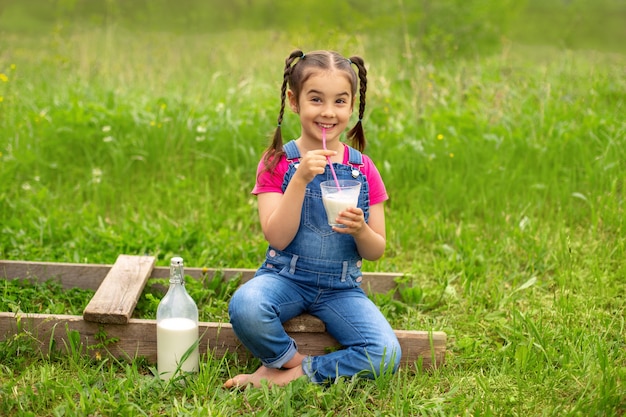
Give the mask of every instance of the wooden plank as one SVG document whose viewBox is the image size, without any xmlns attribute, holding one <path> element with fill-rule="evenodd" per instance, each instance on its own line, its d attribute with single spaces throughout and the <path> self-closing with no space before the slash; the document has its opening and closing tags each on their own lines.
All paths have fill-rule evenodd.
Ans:
<svg viewBox="0 0 626 417">
<path fill-rule="evenodd" d="M 233 268 L 206 268 L 188 267 L 186 265 L 184 271 L 186 275 L 196 279 L 203 277 L 205 275 L 211 278 L 220 273 L 225 280 L 233 279 L 241 275 L 241 281 L 242 283 L 247 281 L 253 277 L 256 271 L 255 269 Z M 155 267 L 150 278 L 168 278 L 170 273 L 169 267 Z"/>
<path fill-rule="evenodd" d="M 13 313 L 0 312 L 0 341 L 20 332 L 26 332 L 38 340 L 40 349 L 46 354 L 52 340 L 58 349 L 69 347 L 68 331 L 79 332 L 83 350 L 93 356 L 105 355 L 107 350 L 114 356 L 128 358 L 145 357 L 151 364 L 156 362 L 156 320 L 132 319 L 126 324 L 102 324 L 85 321 L 81 316 L 34 314 L 17 315 Z M 445 357 L 446 334 L 441 332 L 413 331 L 397 330 L 396 334 L 403 350 L 402 365 L 412 367 L 419 362 L 423 368 L 439 367 L 443 364 Z M 220 357 L 228 353 L 236 353 L 244 358 L 251 356 L 237 339 L 229 323 L 200 322 L 201 335 L 200 352 Z M 336 341 L 326 333 L 306 331 L 289 333 L 297 342 L 300 351 L 307 355 L 321 355 L 327 352 L 328 348 L 338 347 Z M 103 335 L 109 340 L 117 339 L 117 342 L 108 344 L 105 350 L 98 335 Z"/>
<path fill-rule="evenodd" d="M 296 317 L 295 317 L 288 321 L 283 324 L 284 329 L 289 333 L 304 332 L 325 332 L 325 324 L 318 318 L 309 314 L 302 314 Z"/>
<path fill-rule="evenodd" d="M 42 282 L 51 279 L 57 280 L 61 284 L 64 289 L 79 288 L 89 290 L 97 290 L 104 278 L 111 268 L 111 265 L 91 264 L 80 264 L 64 263 L 44 262 L 14 261 L 0 260 L 0 277 L 6 279 L 28 279 L 34 282 Z"/>
<path fill-rule="evenodd" d="M 84 310 L 83 317 L 86 321 L 90 321 L 98 323 L 126 324 L 129 320 L 155 264 L 156 258 L 151 256 L 141 256 L 119 255 L 115 263 Z"/>
<path fill-rule="evenodd" d="M 397 288 L 396 280 L 404 275 L 399 273 L 363 272 L 362 288 L 369 294 L 374 293 L 386 293 Z M 241 285 L 253 278 L 257 269 L 217 268 L 189 268 L 185 267 L 185 274 L 197 279 L 201 278 L 205 274 L 212 277 L 219 273 L 227 280 L 241 275 Z M 150 278 L 165 278 L 169 277 L 169 268 L 163 267 L 155 267 Z"/>
<path fill-rule="evenodd" d="M 74 288 L 97 290 L 112 267 L 111 265 L 62 263 L 0 260 L 0 278 L 9 279 L 19 279 L 26 278 L 36 281 L 45 281 L 49 279 L 56 279 L 65 289 Z M 363 272 L 362 288 L 368 293 L 386 293 L 396 288 L 396 280 L 404 274 L 397 273 Z M 212 277 L 219 273 L 226 279 L 232 279 L 237 276 L 241 276 L 241 282 L 244 283 L 253 278 L 256 269 L 228 268 L 197 268 L 185 267 L 185 274 L 199 280 L 205 274 Z M 154 267 L 149 278 L 169 278 L 169 267 Z"/>
<path fill-rule="evenodd" d="M 9 279 L 27 279 L 38 282 L 54 279 L 58 281 L 64 289 L 75 288 L 97 290 L 113 265 L 103 264 L 83 264 L 25 261 L 0 260 L 0 278 Z M 185 267 L 185 275 L 198 279 L 205 275 L 212 277 L 219 272 L 226 279 L 231 279 L 237 276 L 242 275 L 242 283 L 252 278 L 256 270 L 252 269 L 228 268 L 193 268 Z M 154 267 L 150 278 L 169 278 L 169 267 Z"/>
<path fill-rule="evenodd" d="M 69 346 L 70 340 L 67 331 L 74 331 L 79 333 L 84 352 L 93 355 L 106 355 L 107 349 L 113 356 L 131 359 L 138 357 L 145 357 L 150 363 L 156 363 L 156 320 L 130 319 L 127 324 L 103 324 L 85 321 L 81 316 L 67 315 L 28 314 L 18 316 L 13 313 L 0 313 L 0 341 L 19 332 L 27 332 L 39 341 L 39 348 L 46 354 L 52 340 L 57 349 L 64 349 Z M 245 350 L 240 345 L 229 324 L 211 323 L 201 323 L 200 332 L 203 336 L 201 343 L 202 352 L 206 352 L 209 343 L 217 355 L 224 355 L 227 351 L 236 352 L 245 355 Z M 104 334 L 107 341 L 117 340 L 116 342 L 104 344 L 100 336 Z"/>
<path fill-rule="evenodd" d="M 447 336 L 445 332 L 437 331 L 394 330 L 402 349 L 402 365 L 407 366 L 415 366 L 417 362 L 421 362 L 421 366 L 424 368 L 440 367 L 445 361 L 445 354 L 446 350 Z"/>
<path fill-rule="evenodd" d="M 29 314 L 18 317 L 13 313 L 0 313 L 0 341 L 5 335 L 14 334 L 20 329 L 27 329 L 36 333 L 43 349 L 53 340 L 59 347 L 68 346 L 67 330 L 74 330 L 80 333 L 82 343 L 89 352 L 103 351 L 96 336 L 105 332 L 107 338 L 116 338 L 117 342 L 107 347 L 113 355 L 131 357 L 143 356 L 152 361 L 156 361 L 156 323 L 151 320 L 129 319 L 130 315 L 124 315 L 127 324 L 112 323 L 108 324 L 91 323 L 78 316 L 60 316 Z M 0 261 L 0 278 L 9 279 L 27 278 L 36 281 L 55 279 L 65 288 L 99 289 L 109 274 L 118 274 L 111 265 L 10 261 Z M 396 330 L 397 335 L 403 350 L 403 365 L 411 365 L 420 360 L 423 367 L 439 366 L 445 359 L 446 333 L 438 332 Z M 336 346 L 334 339 L 325 332 L 325 326 L 318 318 L 304 314 L 285 323 L 286 330 L 297 342 L 302 352 L 309 355 L 319 355 Z M 214 323 L 201 323 L 200 330 L 203 335 L 200 346 L 203 352 L 208 349 L 215 355 L 223 355 L 230 351 L 245 356 L 249 354 L 235 337 L 230 324 Z M 395 289 L 397 285 L 396 280 L 403 274 L 363 272 L 363 289 L 369 293 L 386 293 Z M 240 275 L 242 284 L 251 279 L 257 270 L 232 268 L 185 268 L 185 274 L 197 279 L 206 276 L 212 277 L 219 273 L 226 279 L 232 279 Z M 169 278 L 169 267 L 153 267 L 154 259 L 151 266 L 152 273 L 139 273 L 140 283 L 147 276 L 154 278 Z M 114 296 L 120 288 L 109 288 Z M 135 279 L 127 280 L 124 284 Z"/>
</svg>

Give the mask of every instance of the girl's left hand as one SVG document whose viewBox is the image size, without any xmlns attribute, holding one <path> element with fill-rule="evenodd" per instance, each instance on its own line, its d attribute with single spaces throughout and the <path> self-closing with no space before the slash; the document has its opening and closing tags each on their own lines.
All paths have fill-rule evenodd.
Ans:
<svg viewBox="0 0 626 417">
<path fill-rule="evenodd" d="M 332 228 L 335 232 L 343 234 L 357 235 L 361 231 L 362 231 L 366 224 L 365 222 L 363 210 L 360 208 L 349 208 L 344 211 L 339 213 L 339 217 L 338 217 L 336 222 L 344 226 L 342 227 L 333 226 Z"/>
</svg>

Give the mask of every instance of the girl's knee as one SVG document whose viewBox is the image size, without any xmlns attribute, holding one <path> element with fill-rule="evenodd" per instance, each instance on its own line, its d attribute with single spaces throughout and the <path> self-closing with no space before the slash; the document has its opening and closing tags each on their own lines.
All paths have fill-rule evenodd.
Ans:
<svg viewBox="0 0 626 417">
<path fill-rule="evenodd" d="M 277 311 L 273 304 L 266 297 L 263 292 L 252 286 L 248 286 L 244 285 L 237 290 L 230 299 L 228 310 L 231 324 L 235 325 L 239 324 L 247 326 L 259 326 L 276 318 Z"/>
<path fill-rule="evenodd" d="M 244 286 L 242 286 L 234 293 L 229 302 L 229 307 L 228 309 L 231 322 L 238 322 L 240 321 L 247 322 L 252 319 L 258 318 L 260 315 L 261 304 L 260 299 L 257 295 L 253 294 L 255 291 L 250 291 Z"/>
</svg>

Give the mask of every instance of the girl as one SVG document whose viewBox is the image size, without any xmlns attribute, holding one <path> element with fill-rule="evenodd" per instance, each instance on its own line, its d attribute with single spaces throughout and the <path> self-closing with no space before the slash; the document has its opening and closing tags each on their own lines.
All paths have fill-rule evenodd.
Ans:
<svg viewBox="0 0 626 417">
<path fill-rule="evenodd" d="M 314 383 L 327 382 L 342 376 L 362 375 L 371 378 L 389 369 L 396 371 L 402 352 L 394 331 L 381 313 L 360 288 L 362 258 L 374 261 L 383 255 L 386 243 L 383 203 L 388 197 L 379 173 L 370 159 L 361 153 L 366 145 L 362 127 L 367 83 L 365 65 L 360 57 L 345 58 L 335 52 L 318 51 L 305 54 L 295 50 L 285 61 L 278 125 L 271 144 L 259 164 L 253 194 L 257 195 L 259 216 L 264 235 L 269 244 L 265 261 L 253 278 L 237 290 L 229 304 L 230 319 L 237 337 L 263 364 L 254 374 L 242 374 L 226 381 L 225 387 L 260 386 L 262 379 L 273 385 L 284 385 L 304 375 Z M 305 356 L 299 352 L 295 342 L 284 330 L 282 323 L 305 312 L 314 315 L 325 323 L 327 332 L 342 345 L 343 349 L 321 356 Z M 321 197 L 320 182 L 333 179 L 328 161 L 332 162 L 338 179 L 354 179 L 362 182 L 358 206 L 341 212 L 336 220 L 340 226 L 329 227 Z M 300 116 L 301 136 L 283 146 L 281 128 L 286 98 L 291 109 Z M 352 114 L 358 82 L 360 80 L 359 121 L 347 134 L 354 148 L 344 145 L 340 140 Z M 323 147 L 323 134 L 327 134 L 327 151 Z"/>
</svg>

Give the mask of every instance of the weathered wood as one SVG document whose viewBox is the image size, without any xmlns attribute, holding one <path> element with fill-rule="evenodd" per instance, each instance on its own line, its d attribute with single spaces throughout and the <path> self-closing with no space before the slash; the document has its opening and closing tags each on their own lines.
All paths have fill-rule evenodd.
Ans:
<svg viewBox="0 0 626 417">
<path fill-rule="evenodd" d="M 312 332 L 325 332 L 326 328 L 324 323 L 318 318 L 309 314 L 303 314 L 298 316 L 291 319 L 283 324 L 284 329 L 288 332 L 303 332 L 307 331 Z"/>
<path fill-rule="evenodd" d="M 57 280 L 63 288 L 78 288 L 92 290 L 97 290 L 103 281 L 113 265 L 97 264 L 83 264 L 65 263 L 0 260 L 0 278 L 9 279 L 27 279 L 37 282 L 45 281 L 51 279 Z M 242 282 L 249 280 L 255 274 L 255 269 L 225 268 L 193 268 L 185 267 L 185 274 L 197 279 L 206 274 L 211 277 L 219 273 L 226 279 L 231 279 L 238 276 L 242 276 Z M 169 278 L 169 267 L 154 267 L 149 278 Z"/>
<path fill-rule="evenodd" d="M 228 280 L 240 277 L 242 283 L 252 279 L 256 271 L 255 269 L 233 268 L 198 268 L 185 266 L 184 271 L 185 275 L 197 279 L 199 279 L 205 276 L 212 278 L 219 273 L 225 280 Z M 169 267 L 155 267 L 150 278 L 168 278 L 170 273 Z"/>
<path fill-rule="evenodd" d="M 75 288 L 97 290 L 109 272 L 113 265 L 85 264 L 0 260 L 0 278 L 9 279 L 29 279 L 35 282 L 39 282 L 54 279 L 58 281 L 64 289 Z M 362 288 L 368 293 L 386 293 L 396 288 L 396 280 L 404 274 L 395 273 L 363 272 Z M 253 278 L 256 269 L 228 268 L 197 268 L 185 267 L 185 275 L 198 279 L 205 275 L 212 277 L 220 273 L 226 280 L 241 276 L 241 284 Z M 149 278 L 169 278 L 169 267 L 154 267 Z"/>
<path fill-rule="evenodd" d="M 119 255 L 116 261 L 83 312 L 84 320 L 98 323 L 127 324 L 146 284 L 154 266 L 156 258 L 151 256 L 139 256 Z"/>
<path fill-rule="evenodd" d="M 90 322 L 79 316 L 0 313 L 0 340 L 20 331 L 28 331 L 36 337 L 45 351 L 53 340 L 58 347 L 69 346 L 68 330 L 79 332 L 84 348 L 93 353 L 106 350 L 97 336 L 105 334 L 108 340 L 117 339 L 115 343 L 107 344 L 106 348 L 116 357 L 145 357 L 150 361 L 156 361 L 156 322 L 152 320 L 131 319 L 127 313 L 129 309 L 126 299 L 118 299 L 112 281 L 122 282 L 137 273 L 140 281 L 148 278 L 169 278 L 169 267 L 150 267 L 152 273 L 146 272 L 147 267 L 125 270 L 120 266 L 105 265 L 12 261 L 0 261 L 0 278 L 9 279 L 27 278 L 37 282 L 55 278 L 65 288 L 77 288 L 98 290 L 94 298 L 100 298 L 107 306 L 125 304 L 123 316 L 127 322 L 103 323 Z M 403 364 L 410 365 L 420 362 L 424 368 L 441 365 L 445 359 L 446 334 L 442 332 L 395 330 L 403 350 Z M 325 332 L 325 326 L 319 319 L 305 314 L 286 322 L 285 329 L 296 341 L 302 353 L 310 355 L 320 355 L 337 346 L 336 341 Z M 244 357 L 250 355 L 237 339 L 229 323 L 212 323 L 204 322 L 199 324 L 202 337 L 200 346 L 203 352 L 209 351 L 217 356 L 232 352 Z M 363 272 L 363 288 L 368 294 L 393 292 L 397 287 L 397 279 L 403 274 Z M 197 279 L 205 276 L 212 277 L 220 273 L 226 280 L 240 277 L 243 284 L 254 276 L 255 270 L 230 268 L 186 268 L 185 274 Z M 138 262 L 138 257 L 121 258 L 130 262 Z M 137 287 L 130 291 L 136 296 Z M 111 276 L 109 284 L 106 276 Z"/>
<path fill-rule="evenodd" d="M 97 290 L 99 286 L 112 266 L 110 265 L 61 263 L 45 262 L 15 261 L 0 260 L 0 277 L 7 279 L 26 279 L 36 282 L 42 282 L 52 279 L 58 281 L 64 289 L 77 288 L 89 290 Z"/>
<path fill-rule="evenodd" d="M 419 362 L 423 368 L 438 368 L 444 363 L 446 350 L 447 336 L 445 332 L 439 331 L 394 330 L 402 350 L 402 365 L 407 366 L 414 366 Z"/>
<path fill-rule="evenodd" d="M 108 351 L 116 357 L 133 358 L 144 357 L 150 362 L 156 362 L 156 320 L 132 319 L 126 324 L 101 324 L 85 321 L 81 316 L 3 313 L 0 316 L 0 340 L 21 332 L 27 332 L 39 341 L 39 348 L 47 354 L 52 340 L 57 349 L 68 349 L 71 343 L 68 331 L 79 332 L 83 350 L 93 356 L 103 355 Z M 445 355 L 446 333 L 440 332 L 412 331 L 396 330 L 403 351 L 402 362 L 403 366 L 413 366 L 419 362 L 425 368 L 438 367 L 443 363 Z M 201 336 L 200 351 L 219 357 L 229 353 L 237 353 L 240 357 L 249 358 L 249 353 L 236 337 L 229 323 L 201 322 L 199 326 Z M 327 353 L 328 349 L 338 347 L 337 342 L 327 333 L 305 329 L 301 332 L 289 333 L 296 341 L 301 352 L 307 355 L 320 355 Z"/>
</svg>

